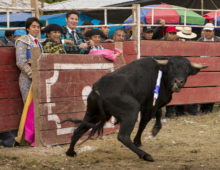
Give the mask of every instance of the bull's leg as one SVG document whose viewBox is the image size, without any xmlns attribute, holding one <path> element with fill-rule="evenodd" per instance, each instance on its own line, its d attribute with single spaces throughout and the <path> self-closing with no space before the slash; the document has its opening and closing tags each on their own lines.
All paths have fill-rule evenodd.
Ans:
<svg viewBox="0 0 220 170">
<path fill-rule="evenodd" d="M 151 119 L 151 115 L 146 113 L 144 112 L 146 111 L 141 111 L 141 119 L 140 121 L 138 130 L 136 135 L 134 139 L 134 144 L 138 147 L 140 147 L 142 145 L 141 140 L 141 136 L 147 124 Z"/>
<path fill-rule="evenodd" d="M 93 114 L 89 114 L 87 111 L 86 113 L 83 121 L 77 129 L 75 129 L 73 136 L 72 135 L 71 142 L 69 148 L 66 153 L 67 156 L 72 156 L 73 158 L 76 154 L 75 150 L 74 152 L 74 147 L 78 140 L 91 128 L 91 124 L 95 124 L 94 125 L 98 122 L 98 119 L 96 117 L 92 117 L 94 116 Z M 89 123 L 86 123 L 87 122 Z"/>
<path fill-rule="evenodd" d="M 156 121 L 152 130 L 152 135 L 155 136 L 156 136 L 162 127 L 161 121 L 162 111 L 163 110 L 159 109 L 156 111 Z"/>
<path fill-rule="evenodd" d="M 68 150 L 67 149 L 66 155 L 69 156 L 70 156 L 74 157 L 76 154 L 75 150 L 74 152 L 74 147 L 76 143 L 81 137 L 83 134 L 87 132 L 87 131 L 91 128 L 85 125 L 86 124 L 81 123 L 81 124 L 74 132 L 74 134 L 71 139 L 71 143 Z"/>
<path fill-rule="evenodd" d="M 147 153 L 142 150 L 141 150 L 133 143 L 132 142 L 130 138 L 131 133 L 134 128 L 138 113 L 139 110 L 135 111 L 137 112 L 130 112 L 130 114 L 126 114 L 126 118 L 121 120 L 120 124 L 120 128 L 118 136 L 118 140 L 120 141 L 126 146 L 134 152 L 142 159 L 146 160 L 147 161 L 154 161 L 152 157 Z"/>
</svg>

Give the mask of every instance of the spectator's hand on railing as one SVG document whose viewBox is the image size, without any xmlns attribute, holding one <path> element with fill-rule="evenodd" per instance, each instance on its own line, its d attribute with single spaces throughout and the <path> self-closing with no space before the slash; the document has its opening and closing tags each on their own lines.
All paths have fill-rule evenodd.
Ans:
<svg viewBox="0 0 220 170">
<path fill-rule="evenodd" d="M 88 40 L 87 43 L 89 47 L 93 47 L 95 44 L 93 40 Z"/>
<path fill-rule="evenodd" d="M 65 44 L 71 45 L 69 46 L 74 46 L 74 42 L 72 40 L 66 39 L 64 41 Z"/>
<path fill-rule="evenodd" d="M 88 44 L 86 43 L 81 43 L 79 46 L 80 49 L 84 49 L 88 48 Z"/>
</svg>

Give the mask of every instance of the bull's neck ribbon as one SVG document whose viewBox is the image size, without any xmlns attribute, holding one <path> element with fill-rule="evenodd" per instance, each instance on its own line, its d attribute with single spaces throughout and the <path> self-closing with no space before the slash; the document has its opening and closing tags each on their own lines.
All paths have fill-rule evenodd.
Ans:
<svg viewBox="0 0 220 170">
<path fill-rule="evenodd" d="M 158 100 L 160 86 L 161 82 L 162 75 L 162 71 L 160 70 L 159 69 L 157 79 L 154 91 L 153 102 L 153 106 L 155 106 L 156 102 L 157 98 Z"/>
</svg>

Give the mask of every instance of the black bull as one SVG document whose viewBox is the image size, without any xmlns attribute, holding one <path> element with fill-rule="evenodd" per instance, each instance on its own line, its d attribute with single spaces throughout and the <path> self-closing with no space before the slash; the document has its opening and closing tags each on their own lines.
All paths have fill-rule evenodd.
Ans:
<svg viewBox="0 0 220 170">
<path fill-rule="evenodd" d="M 74 132 L 69 149 L 66 153 L 69 156 L 75 156 L 74 146 L 81 136 L 87 132 L 91 128 L 92 128 L 90 136 L 94 135 L 96 131 L 102 132 L 104 124 L 109 120 L 111 116 L 114 116 L 120 124 L 120 127 L 118 135 L 118 140 L 120 141 L 131 150 L 137 154 L 142 159 L 149 161 L 154 161 L 151 155 L 138 148 L 141 144 L 141 135 L 147 124 L 151 120 L 153 112 L 156 117 L 156 121 L 152 131 L 153 137 L 158 133 L 162 126 L 161 121 L 161 115 L 162 113 L 160 108 L 169 103 L 172 97 L 172 92 L 178 92 L 184 85 L 189 75 L 194 75 L 200 71 L 200 69 L 208 67 L 203 65 L 194 63 L 190 63 L 190 61 L 183 57 L 171 57 L 168 59 L 158 60 L 149 57 L 145 57 L 135 61 L 111 73 L 105 75 L 94 84 L 92 90 L 87 99 L 87 110 L 84 118 L 78 128 Z M 155 106 L 152 105 L 153 101 L 153 94 L 156 83 L 158 72 L 160 69 L 163 73 L 158 98 Z M 134 128 L 138 115 L 139 111 L 141 111 L 141 117 L 138 131 L 134 139 L 134 142 L 131 141 L 130 136 Z"/>
</svg>

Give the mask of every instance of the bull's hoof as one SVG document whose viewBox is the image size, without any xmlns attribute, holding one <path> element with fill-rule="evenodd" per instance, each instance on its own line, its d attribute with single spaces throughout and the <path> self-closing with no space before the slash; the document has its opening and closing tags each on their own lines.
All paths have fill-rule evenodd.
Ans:
<svg viewBox="0 0 220 170">
<path fill-rule="evenodd" d="M 134 142 L 133 142 L 136 147 L 138 147 L 142 146 L 142 143 L 139 141 L 135 141 L 134 139 Z"/>
<path fill-rule="evenodd" d="M 72 150 L 68 150 L 66 153 L 66 155 L 72 157 L 76 156 L 76 152 Z"/>
<path fill-rule="evenodd" d="M 161 127 L 155 126 L 157 127 L 153 127 L 152 132 L 152 136 L 154 136 L 155 137 L 158 133 L 160 131 Z"/>
<path fill-rule="evenodd" d="M 145 161 L 154 162 L 154 160 L 151 155 L 147 154 L 146 153 L 143 157 L 143 158 Z"/>
</svg>

